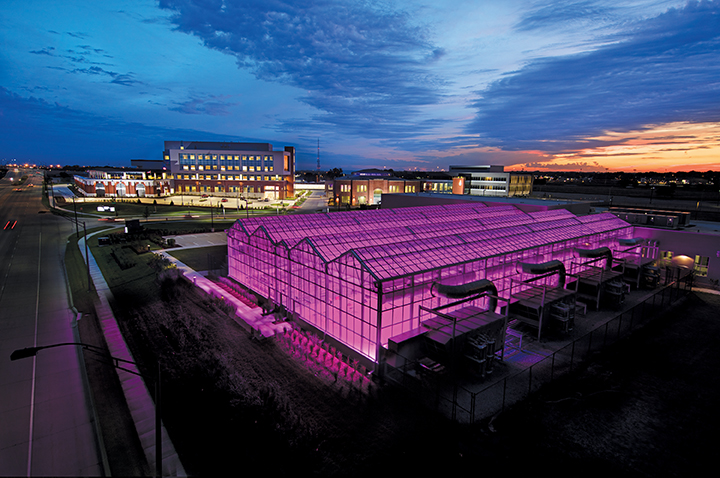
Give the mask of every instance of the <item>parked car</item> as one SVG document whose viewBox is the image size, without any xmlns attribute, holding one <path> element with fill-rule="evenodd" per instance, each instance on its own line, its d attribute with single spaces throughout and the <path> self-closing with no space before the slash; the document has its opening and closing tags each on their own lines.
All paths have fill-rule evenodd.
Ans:
<svg viewBox="0 0 720 478">
<path fill-rule="evenodd" d="M 228 199 L 226 198 L 224 198 L 220 201 L 223 202 L 228 202 Z"/>
<path fill-rule="evenodd" d="M 206 194 L 202 194 L 201 198 L 202 197 L 203 198 L 207 198 L 210 197 Z"/>
</svg>

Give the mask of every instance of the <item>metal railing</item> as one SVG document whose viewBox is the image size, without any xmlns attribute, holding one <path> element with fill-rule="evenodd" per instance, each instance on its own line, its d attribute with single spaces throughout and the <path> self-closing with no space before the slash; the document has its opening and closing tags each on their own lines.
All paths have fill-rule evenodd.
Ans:
<svg viewBox="0 0 720 478">
<path fill-rule="evenodd" d="M 386 377 L 414 392 L 419 392 L 418 396 L 432 406 L 461 423 L 472 423 L 504 411 L 507 407 L 524 399 L 544 385 L 571 371 L 590 359 L 593 354 L 614 343 L 663 314 L 671 304 L 684 297 L 691 291 L 693 275 L 689 270 L 686 274 L 671 281 L 631 308 L 623 311 L 596 328 L 529 366 L 495 381 L 478 390 L 472 390 L 439 376 L 431 380 L 425 380 L 412 374 L 414 362 L 406 360 L 400 368 L 389 370 Z"/>
</svg>

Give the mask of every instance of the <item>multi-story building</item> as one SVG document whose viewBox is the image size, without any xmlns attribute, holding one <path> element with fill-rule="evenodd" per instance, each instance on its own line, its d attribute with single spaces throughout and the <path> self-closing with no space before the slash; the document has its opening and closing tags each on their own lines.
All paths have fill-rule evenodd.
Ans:
<svg viewBox="0 0 720 478">
<path fill-rule="evenodd" d="M 256 198 L 284 199 L 294 194 L 295 154 L 295 147 L 286 147 L 281 151 L 274 151 L 270 143 L 201 142 L 166 141 L 163 157 L 169 166 L 169 171 L 174 181 L 174 194 L 198 194 L 241 195 L 245 197 Z"/>
<path fill-rule="evenodd" d="M 503 166 L 480 165 L 476 166 L 450 166 L 449 173 L 450 175 L 463 181 L 463 194 L 482 196 L 504 196 L 508 197 L 519 196 L 528 196 L 532 193 L 533 179 L 533 175 L 528 173 L 523 173 L 505 172 Z"/>
<path fill-rule="evenodd" d="M 442 179 L 404 179 L 395 176 L 392 171 L 373 169 L 366 169 L 354 172 L 349 176 L 340 177 L 331 182 L 326 182 L 326 192 L 334 205 L 347 205 L 351 206 L 366 205 L 380 205 L 382 194 L 401 193 L 418 193 L 427 192 L 453 194 L 453 182 L 452 178 Z"/>
</svg>

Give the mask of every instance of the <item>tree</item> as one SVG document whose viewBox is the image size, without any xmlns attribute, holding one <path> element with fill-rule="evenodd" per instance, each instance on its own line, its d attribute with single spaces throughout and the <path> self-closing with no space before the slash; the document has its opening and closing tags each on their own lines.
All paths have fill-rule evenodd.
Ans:
<svg viewBox="0 0 720 478">
<path fill-rule="evenodd" d="M 325 176 L 329 179 L 334 179 L 337 177 L 345 176 L 344 175 L 342 168 L 333 168 L 333 169 L 326 172 Z"/>
</svg>

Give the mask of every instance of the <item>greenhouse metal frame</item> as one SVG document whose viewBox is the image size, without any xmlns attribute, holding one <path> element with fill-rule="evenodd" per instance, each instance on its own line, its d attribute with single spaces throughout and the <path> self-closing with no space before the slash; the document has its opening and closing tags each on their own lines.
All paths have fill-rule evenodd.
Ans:
<svg viewBox="0 0 720 478">
<path fill-rule="evenodd" d="M 511 286 L 514 294 L 518 289 L 518 282 L 532 277 L 517 267 L 519 262 L 540 263 L 558 259 L 578 273 L 584 266 L 576 261 L 575 248 L 628 249 L 619 246 L 618 239 L 630 239 L 634 228 L 609 212 L 578 217 L 564 209 L 526 213 L 512 205 L 489 207 L 481 203 L 472 203 L 392 209 L 350 211 L 327 214 L 261 217 L 238 220 L 228 232 L 229 276 L 255 293 L 286 309 L 295 316 L 377 365 L 391 338 L 418 328 L 429 316 L 419 308 L 430 309 L 448 304 L 453 301 L 434 292 L 433 284 L 455 285 L 483 279 L 492 280 L 500 297 L 508 297 Z M 547 277 L 529 287 L 552 286 L 553 277 Z M 487 307 L 488 297 L 481 297 L 471 305 Z"/>
</svg>

